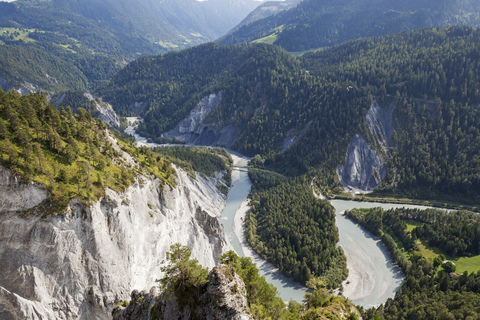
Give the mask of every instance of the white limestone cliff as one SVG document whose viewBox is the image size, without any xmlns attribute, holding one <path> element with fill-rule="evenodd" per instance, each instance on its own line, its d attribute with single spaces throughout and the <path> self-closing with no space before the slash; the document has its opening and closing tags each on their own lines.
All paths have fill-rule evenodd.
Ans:
<svg viewBox="0 0 480 320">
<path fill-rule="evenodd" d="M 47 190 L 42 185 L 33 182 L 26 184 L 21 180 L 21 178 L 12 174 L 10 170 L 9 170 L 0 165 L 0 213 L 20 211 L 32 208 L 43 202 L 47 198 L 48 194 Z"/>
<path fill-rule="evenodd" d="M 195 108 L 192 109 L 188 117 L 182 120 L 174 129 L 162 134 L 162 137 L 167 138 L 176 138 L 190 144 L 212 146 L 231 147 L 238 133 L 237 129 L 230 125 L 225 125 L 221 123 L 205 123 L 205 120 L 210 113 L 218 107 L 222 100 L 222 93 L 220 92 L 216 94 L 211 94 L 202 98 Z"/>
<path fill-rule="evenodd" d="M 366 117 L 367 122 L 373 143 L 369 143 L 360 135 L 355 135 L 351 141 L 346 154 L 345 163 L 337 167 L 337 173 L 340 181 L 346 190 L 356 193 L 368 192 L 371 191 L 380 185 L 386 174 L 386 162 L 388 158 L 388 149 L 393 146 L 392 140 L 392 136 L 394 129 L 392 123 L 392 116 L 395 105 L 394 101 L 387 108 L 383 109 L 379 106 L 377 102 L 373 101 Z"/>
<path fill-rule="evenodd" d="M 136 183 L 121 194 L 107 189 L 106 197 L 86 207 L 73 200 L 65 214 L 42 216 L 23 216 L 8 209 L 0 211 L 0 319 L 111 319 L 111 311 L 118 301 L 128 299 L 132 290 L 145 290 L 155 285 L 155 280 L 162 276 L 160 267 L 171 244 L 178 243 L 189 246 L 192 251 L 192 257 L 198 259 L 201 264 L 210 268 L 217 264 L 219 256 L 231 248 L 218 218 L 224 205 L 224 195 L 217 190 L 217 178 L 205 178 L 197 173 L 197 181 L 180 169 L 176 169 L 176 187 L 162 186 L 158 179 L 139 177 Z M 2 186 L 10 186 L 2 180 L 9 175 L 1 174 Z M 9 192 L 14 193 L 18 191 L 15 187 Z"/>
<path fill-rule="evenodd" d="M 109 104 L 100 100 L 89 93 L 85 92 L 84 95 L 89 100 L 94 102 L 97 110 L 100 113 L 99 118 L 109 125 L 113 126 L 118 127 L 120 126 L 120 122 L 119 118 L 113 109 L 113 107 Z"/>
</svg>

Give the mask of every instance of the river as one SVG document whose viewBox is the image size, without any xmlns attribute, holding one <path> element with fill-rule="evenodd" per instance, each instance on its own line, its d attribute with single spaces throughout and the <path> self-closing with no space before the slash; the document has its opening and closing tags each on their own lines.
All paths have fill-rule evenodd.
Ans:
<svg viewBox="0 0 480 320">
<path fill-rule="evenodd" d="M 342 200 L 330 200 L 331 204 L 336 208 L 336 218 L 340 239 L 339 244 L 343 249 L 347 258 L 347 266 L 349 270 L 349 278 L 343 283 L 344 289 L 343 294 L 354 303 L 367 308 L 380 305 L 389 298 L 393 298 L 396 292 L 403 282 L 403 275 L 400 269 L 393 262 L 390 255 L 379 239 L 343 215 L 343 211 L 355 208 L 366 208 L 381 207 L 385 209 L 404 207 L 427 208 L 423 206 L 369 202 L 361 202 Z M 251 257 L 264 277 L 278 289 L 279 295 L 284 301 L 294 300 L 301 302 L 306 291 L 305 287 L 282 275 L 279 270 L 254 253 L 248 245 L 243 234 L 243 218 L 248 210 L 248 202 L 247 198 L 251 188 L 251 183 L 246 169 L 237 167 L 232 170 L 232 186 L 228 193 L 225 207 L 220 218 L 231 244 L 238 255 Z M 151 147 L 160 146 L 154 143 L 147 143 L 146 139 L 136 134 L 134 128 L 130 127 L 124 131 L 135 136 L 138 144 Z M 246 166 L 250 158 L 229 150 L 237 166 Z"/>
</svg>

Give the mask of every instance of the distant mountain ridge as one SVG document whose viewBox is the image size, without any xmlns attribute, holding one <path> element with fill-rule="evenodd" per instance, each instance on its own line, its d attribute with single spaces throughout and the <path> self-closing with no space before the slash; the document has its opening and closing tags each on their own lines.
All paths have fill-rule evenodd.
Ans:
<svg viewBox="0 0 480 320">
<path fill-rule="evenodd" d="M 107 80 L 129 61 L 141 56 L 163 53 L 169 50 L 193 46 L 216 39 L 240 22 L 248 13 L 261 3 L 254 0 L 210 0 L 206 1 L 188 0 L 102 0 L 19 0 L 11 3 L 0 1 L 0 45 L 8 45 L 28 48 L 33 47 L 45 51 L 42 55 L 52 55 L 61 60 L 71 68 L 78 68 L 88 80 L 87 87 L 93 88 Z M 22 82 L 32 80 L 9 77 L 8 81 L 18 80 Z M 44 66 L 34 66 L 39 69 Z M 38 86 L 42 83 L 32 83 Z"/>
<path fill-rule="evenodd" d="M 19 0 L 13 3 L 0 3 L 0 26 L 34 28 L 48 32 L 52 32 L 79 40 L 84 46 L 88 43 L 90 48 L 99 52 L 136 55 L 135 46 L 140 53 L 157 52 L 175 47 L 179 48 L 193 45 L 213 40 L 225 33 L 239 22 L 261 2 L 251 0 L 231 0 L 227 1 L 213 0 L 206 1 L 186 0 L 164 0 L 160 1 L 146 0 L 109 0 L 101 1 L 95 0 L 73 1 L 59 0 Z M 89 33 L 99 37 L 98 41 L 88 42 L 81 38 L 82 32 Z M 111 38 L 117 42 L 113 47 L 105 43 L 103 47 L 99 40 L 106 40 Z M 103 31 L 105 39 L 96 33 Z"/>
<path fill-rule="evenodd" d="M 227 35 L 232 33 L 237 30 L 242 26 L 247 25 L 256 21 L 270 16 L 282 11 L 283 10 L 287 10 L 291 8 L 303 0 L 284 0 L 282 1 L 266 1 L 256 8 L 244 19 L 234 28 L 229 31 Z"/>
<path fill-rule="evenodd" d="M 441 27 L 449 25 L 467 25 L 476 26 L 480 25 L 480 2 L 472 0 L 408 0 L 402 1 L 380 0 L 344 0 L 340 1 L 328 0 L 304 0 L 296 6 L 290 9 L 243 26 L 236 31 L 218 41 L 223 44 L 258 41 L 267 37 L 269 42 L 280 46 L 291 52 L 304 51 L 315 48 L 325 47 L 360 38 L 386 35 L 408 30 L 430 27 Z"/>
</svg>

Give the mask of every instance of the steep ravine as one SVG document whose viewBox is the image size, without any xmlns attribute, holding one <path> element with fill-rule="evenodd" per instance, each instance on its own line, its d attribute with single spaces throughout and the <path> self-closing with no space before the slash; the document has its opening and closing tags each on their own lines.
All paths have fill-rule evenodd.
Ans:
<svg viewBox="0 0 480 320">
<path fill-rule="evenodd" d="M 118 301 L 128 299 L 132 290 L 149 290 L 161 276 L 160 266 L 170 245 L 178 242 L 191 248 L 193 258 L 198 259 L 201 264 L 210 268 L 217 264 L 219 255 L 231 248 L 218 219 L 225 202 L 224 196 L 216 189 L 217 179 L 203 177 L 198 173 L 196 181 L 180 169 L 176 169 L 176 187 L 161 186 L 159 180 L 141 177 L 122 194 L 107 189 L 107 196 L 87 207 L 73 201 L 65 214 L 42 216 L 24 216 L 3 207 L 0 214 L 0 319 L 111 319 L 111 311 Z M 30 189 L 15 186 L 9 189 L 19 199 L 25 199 Z M 8 184 L 1 182 L 3 189 Z"/>
</svg>

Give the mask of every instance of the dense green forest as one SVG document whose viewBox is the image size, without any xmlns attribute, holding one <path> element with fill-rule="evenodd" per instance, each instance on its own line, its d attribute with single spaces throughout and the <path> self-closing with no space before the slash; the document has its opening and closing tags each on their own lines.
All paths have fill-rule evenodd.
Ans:
<svg viewBox="0 0 480 320">
<path fill-rule="evenodd" d="M 432 103 L 424 103 L 414 99 L 399 99 L 397 114 L 399 129 L 392 138 L 397 148 L 391 151 L 391 158 L 388 164 L 388 175 L 376 194 L 381 196 L 387 194 L 401 194 L 415 198 L 452 200 L 464 203 L 476 204 L 480 203 L 480 155 L 480 117 L 477 104 L 457 103 L 453 99 L 447 102 L 443 102 L 438 99 Z"/>
<path fill-rule="evenodd" d="M 212 93 L 222 92 L 222 104 L 207 117 L 206 123 L 219 123 L 221 127 L 230 124 L 241 130 L 233 148 L 247 155 L 272 154 L 279 151 L 290 130 L 309 131 L 316 138 L 322 137 L 322 144 L 310 145 L 308 141 L 301 143 L 300 156 L 288 162 L 288 174 L 303 173 L 311 168 L 328 162 L 329 174 L 334 175 L 334 168 L 341 162 L 351 136 L 364 130 L 362 119 L 371 104 L 366 90 L 350 89 L 337 82 L 325 82 L 305 71 L 296 60 L 278 47 L 260 44 L 248 45 L 223 46 L 216 44 L 206 44 L 197 47 L 160 56 L 140 58 L 123 69 L 107 84 L 97 90 L 97 94 L 113 104 L 120 114 L 127 115 L 137 111 L 128 107 L 137 102 L 148 102 L 148 107 L 140 113 L 146 121 L 138 129 L 142 135 L 153 138 L 172 128 L 192 110 L 201 98 Z M 282 167 L 283 159 L 269 161 L 278 162 Z"/>
<path fill-rule="evenodd" d="M 123 115 L 133 114 L 139 110 L 128 108 L 136 102 L 146 102 L 146 107 L 139 112 L 146 120 L 138 129 L 142 135 L 153 138 L 172 128 L 192 110 L 201 98 L 212 93 L 222 93 L 222 103 L 206 119 L 206 123 L 217 123 L 219 127 L 232 125 L 241 130 L 232 148 L 248 155 L 261 154 L 263 166 L 290 175 L 309 173 L 317 177 L 316 184 L 325 191 L 338 190 L 339 185 L 335 169 L 344 161 L 346 148 L 354 135 L 359 134 L 372 141 L 365 120 L 365 116 L 374 98 L 384 107 L 395 102 L 393 125 L 396 130 L 393 137 L 395 148 L 391 152 L 387 176 L 379 192 L 421 198 L 440 198 L 446 196 L 450 200 L 478 202 L 478 134 L 478 117 L 477 106 L 480 102 L 479 92 L 475 88 L 480 87 L 478 42 L 480 31 L 469 27 L 449 27 L 441 29 L 427 29 L 405 32 L 391 36 L 358 40 L 317 52 L 305 54 L 300 60 L 296 60 L 277 47 L 261 44 L 226 46 L 210 44 L 154 57 L 144 57 L 130 64 L 97 91 Z M 298 140 L 283 152 L 284 144 L 292 136 Z"/>
<path fill-rule="evenodd" d="M 73 64 L 65 61 L 41 49 L 25 46 L 14 46 L 0 45 L 0 78 L 3 78 L 10 82 L 9 85 L 13 87 L 19 88 L 25 85 L 24 82 L 30 83 L 45 90 L 54 90 L 58 91 L 65 90 L 86 90 L 88 81 L 84 74 Z"/>
<path fill-rule="evenodd" d="M 335 225 L 335 218 L 334 209 L 328 201 L 315 199 L 310 186 L 304 177 L 291 180 L 283 180 L 277 176 L 268 179 L 264 179 L 268 174 L 251 169 L 249 175 L 254 186 L 255 193 L 251 193 L 251 210 L 245 219 L 246 233 L 247 240 L 256 252 L 279 268 L 285 274 L 304 284 L 312 277 L 320 277 L 328 287 L 336 287 L 347 277 L 346 259 L 341 248 L 335 248 L 338 241 L 338 231 Z"/>
<path fill-rule="evenodd" d="M 477 44 L 480 39 L 480 34 L 478 30 L 466 27 L 452 27 L 443 29 L 427 29 L 378 38 L 360 40 L 321 52 L 306 54 L 303 60 L 306 67 L 332 81 L 341 81 L 355 87 L 367 88 L 375 97 L 391 96 L 381 99 L 385 108 L 391 100 L 395 102 L 394 119 L 395 132 L 393 136 L 394 147 L 388 167 L 388 175 L 378 192 L 381 195 L 396 193 L 419 198 L 440 198 L 468 203 L 479 203 L 479 144 L 480 140 L 478 107 L 480 96 L 477 88 L 480 83 L 478 74 L 480 53 Z"/>
<path fill-rule="evenodd" d="M 349 0 L 345 1 L 325 0 L 304 0 L 296 6 L 290 9 L 243 26 L 221 38 L 219 42 L 223 44 L 228 44 L 259 41 L 275 44 L 280 46 L 291 52 L 297 52 L 326 47 L 361 38 L 373 37 L 392 34 L 407 30 L 413 30 L 428 27 L 441 27 L 449 25 L 465 25 L 478 26 L 480 22 L 480 10 L 475 0 L 424 0 L 420 1 L 412 0 L 400 1 L 378 0 Z"/>
<path fill-rule="evenodd" d="M 307 54 L 302 58 L 303 66 L 326 81 L 337 81 L 360 91 L 368 91 L 384 108 L 394 101 L 393 125 L 395 129 L 390 159 L 386 178 L 377 194 L 384 195 L 390 194 L 421 198 L 455 200 L 470 203 L 480 201 L 478 192 L 479 188 L 479 128 L 480 119 L 477 111 L 480 98 L 477 88 L 480 84 L 476 70 L 480 69 L 478 55 L 479 30 L 467 27 L 452 27 L 443 29 L 426 29 L 384 37 L 359 40 L 320 52 Z M 303 139 L 277 158 L 290 163 L 305 161 L 309 146 L 323 144 L 324 136 L 308 130 Z M 322 149 L 312 150 L 310 156 L 317 160 Z"/>
<path fill-rule="evenodd" d="M 478 319 L 480 312 L 480 266 L 477 262 L 475 270 L 468 270 L 458 257 L 465 254 L 471 255 L 467 248 L 471 245 L 478 245 L 478 240 L 474 234 L 478 232 L 478 215 L 468 212 L 448 212 L 432 209 L 425 210 L 411 209 L 394 209 L 385 211 L 379 208 L 373 209 L 356 209 L 346 212 L 348 216 L 379 236 L 393 255 L 395 260 L 405 272 L 406 278 L 404 283 L 396 295 L 394 299 L 390 299 L 378 309 L 370 309 L 364 312 L 365 319 Z M 464 251 L 452 250 L 453 246 L 452 241 Z M 453 261 L 446 261 L 443 252 Z M 455 269 L 462 274 L 458 275 L 451 273 Z M 433 229 L 437 230 L 435 234 L 429 233 Z"/>
</svg>

